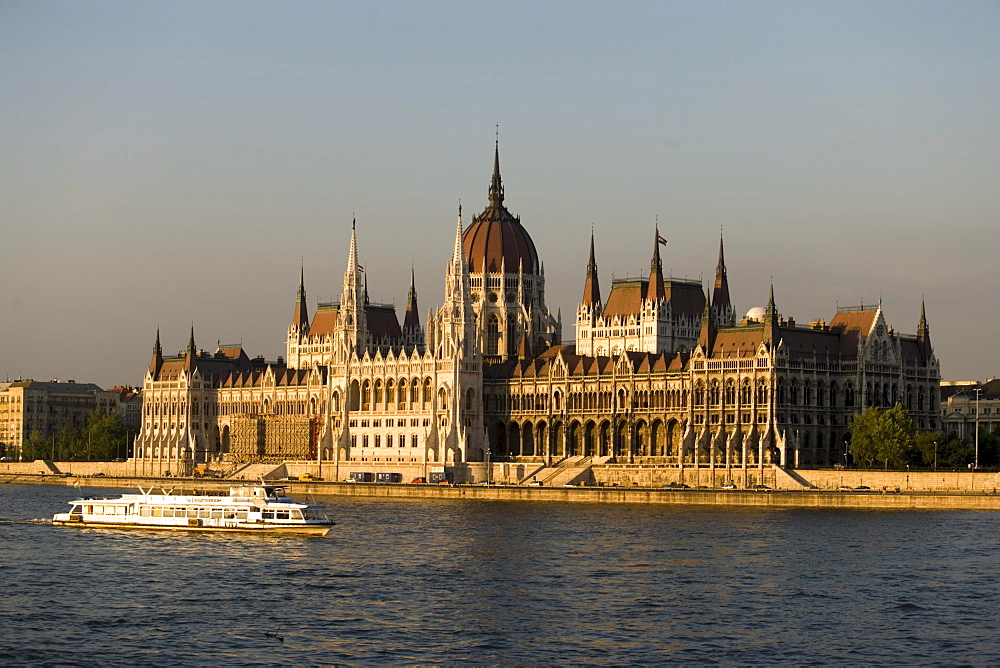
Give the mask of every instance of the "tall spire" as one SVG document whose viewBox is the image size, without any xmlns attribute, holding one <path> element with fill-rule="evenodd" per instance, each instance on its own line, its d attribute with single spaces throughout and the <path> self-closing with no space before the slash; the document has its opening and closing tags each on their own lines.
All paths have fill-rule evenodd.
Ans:
<svg viewBox="0 0 1000 668">
<path fill-rule="evenodd" d="M 730 327 L 735 325 L 735 311 L 732 307 L 729 290 L 727 272 L 724 257 L 724 246 L 722 233 L 720 232 L 719 258 L 718 260 L 712 301 L 717 321 L 721 326 Z"/>
<path fill-rule="evenodd" d="M 919 339 L 925 339 L 929 338 L 929 329 L 926 316 L 924 299 L 922 297 L 921 307 L 921 311 L 917 335 Z"/>
<path fill-rule="evenodd" d="M 711 356 L 713 346 L 716 338 L 717 328 L 714 310 L 713 310 L 709 292 L 706 289 L 705 296 L 705 307 L 703 311 L 701 328 L 699 336 L 699 344 L 707 356 Z"/>
<path fill-rule="evenodd" d="M 356 219 L 352 219 L 352 226 L 348 261 L 346 269 L 336 326 L 343 346 L 342 350 L 350 354 L 355 353 L 362 356 L 368 344 L 367 317 L 365 307 L 365 296 L 364 285 L 359 279 L 359 273 L 364 271 L 358 260 L 356 233 Z"/>
<path fill-rule="evenodd" d="M 462 239 L 463 232 L 462 211 L 462 206 L 459 201 L 458 210 L 457 227 L 452 260 L 452 267 L 460 271 L 464 261 L 464 255 Z"/>
<path fill-rule="evenodd" d="M 149 372 L 155 380 L 163 362 L 162 350 L 160 342 L 160 332 L 159 327 L 157 327 L 156 338 L 153 348 L 152 357 L 149 369 Z"/>
<path fill-rule="evenodd" d="M 594 233 L 592 228 L 590 247 L 590 253 L 582 303 L 598 307 L 601 303 L 601 298 L 598 275 L 598 269 L 595 257 L 595 250 Z"/>
<path fill-rule="evenodd" d="M 492 206 L 498 207 L 502 204 L 504 196 L 500 173 L 498 139 L 498 125 L 495 149 L 495 157 L 494 168 L 491 185 L 489 191 L 489 201 Z"/>
<path fill-rule="evenodd" d="M 406 309 L 403 326 L 403 331 L 418 331 L 420 328 L 419 315 L 417 300 L 417 293 L 415 287 L 415 276 L 413 268 L 411 264 L 411 279 Z"/>
<path fill-rule="evenodd" d="M 778 330 L 780 323 L 775 303 L 773 284 L 772 280 L 770 287 L 770 292 L 769 299 L 764 319 L 764 337 L 767 342 L 776 344 L 778 342 L 779 332 Z"/>
<path fill-rule="evenodd" d="M 195 370 L 196 365 L 197 351 L 194 335 L 194 328 L 192 322 L 186 356 L 185 367 L 188 372 Z"/>
<path fill-rule="evenodd" d="M 926 362 L 932 356 L 932 350 L 929 328 L 926 317 L 925 305 L 922 297 L 921 308 L 921 313 L 917 333 L 917 341 Z"/>
<path fill-rule="evenodd" d="M 655 230 L 654 239 L 654 253 L 651 261 L 649 285 L 647 292 L 647 299 L 658 301 L 664 300 L 666 296 L 659 249 L 660 241 L 660 236 L 657 225 Z"/>
<path fill-rule="evenodd" d="M 297 298 L 292 320 L 292 326 L 301 332 L 309 328 L 309 322 L 307 302 L 306 291 L 304 287 L 304 265 L 300 269 L 300 284 L 298 290 Z"/>
</svg>

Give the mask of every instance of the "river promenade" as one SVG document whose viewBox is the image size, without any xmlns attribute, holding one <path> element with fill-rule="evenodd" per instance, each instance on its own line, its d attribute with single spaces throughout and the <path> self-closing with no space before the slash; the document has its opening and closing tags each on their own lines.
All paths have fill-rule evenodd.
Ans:
<svg viewBox="0 0 1000 668">
<path fill-rule="evenodd" d="M 292 496 L 360 497 L 394 499 L 430 499 L 663 505 L 882 510 L 969 510 L 1000 511 L 1000 496 L 991 490 L 980 492 L 928 492 L 884 490 L 880 489 L 840 491 L 804 490 L 763 490 L 679 489 L 631 487 L 540 487 L 507 485 L 393 484 L 369 483 L 274 481 L 287 487 Z M 138 486 L 179 490 L 186 489 L 225 490 L 233 484 L 245 482 L 185 478 L 93 477 L 68 477 L 49 475 L 0 473 L 0 483 L 73 486 L 78 481 L 82 494 L 92 494 L 95 488 L 134 488 Z"/>
</svg>

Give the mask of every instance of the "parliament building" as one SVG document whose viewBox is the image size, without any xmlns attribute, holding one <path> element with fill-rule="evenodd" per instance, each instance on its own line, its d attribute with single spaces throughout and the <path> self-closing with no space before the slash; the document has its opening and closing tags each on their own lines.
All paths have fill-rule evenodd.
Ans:
<svg viewBox="0 0 1000 668">
<path fill-rule="evenodd" d="M 589 466 L 644 467 L 738 472 L 773 467 L 830 467 L 846 463 L 850 419 L 867 408 L 904 404 L 920 429 L 939 429 L 939 370 L 923 306 L 914 336 L 890 328 L 881 305 L 839 309 L 830 320 L 801 325 L 780 313 L 772 286 L 766 307 L 751 308 L 742 318 L 732 302 L 721 237 L 713 286 L 664 276 L 660 256 L 661 236 L 653 231 L 648 276 L 616 280 L 602 293 L 593 234 L 586 263 L 581 256 L 582 296 L 575 313 L 574 334 L 563 340 L 563 321 L 545 305 L 545 270 L 526 227 L 505 207 L 497 147 L 487 207 L 466 226 L 459 211 L 453 251 L 444 272 L 445 302 L 420 318 L 413 274 L 402 324 L 393 306 L 369 302 L 356 233 L 352 227 L 340 300 L 310 308 L 302 275 L 286 336 L 286 356 L 275 361 L 249 357 L 240 345 L 221 346 L 213 353 L 197 348 L 193 327 L 185 351 L 164 357 L 158 331 L 143 389 L 143 420 L 135 451 L 146 471 L 186 473 L 205 465 L 230 475 L 251 466 L 295 462 L 314 465 L 326 479 L 344 480 L 353 472 L 395 472 L 407 480 L 442 471 L 457 481 L 501 480 L 510 483 L 582 481 Z"/>
</svg>

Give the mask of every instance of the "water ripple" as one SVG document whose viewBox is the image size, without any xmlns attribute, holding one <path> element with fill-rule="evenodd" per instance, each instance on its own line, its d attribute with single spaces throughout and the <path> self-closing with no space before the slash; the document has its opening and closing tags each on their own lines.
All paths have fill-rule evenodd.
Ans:
<svg viewBox="0 0 1000 668">
<path fill-rule="evenodd" d="M 0 599 L 0 664 L 147 666 L 205 665 L 454 664 L 505 665 L 793 664 L 798 665 L 1000 664 L 1000 592 L 993 582 L 1000 537 L 996 515 L 983 513 L 912 513 L 651 507 L 332 498 L 325 503 L 339 524 L 329 539 L 132 532 L 55 527 L 43 518 L 63 508 L 74 492 L 65 488 L 6 485 L 0 491 L 3 595 Z"/>
</svg>

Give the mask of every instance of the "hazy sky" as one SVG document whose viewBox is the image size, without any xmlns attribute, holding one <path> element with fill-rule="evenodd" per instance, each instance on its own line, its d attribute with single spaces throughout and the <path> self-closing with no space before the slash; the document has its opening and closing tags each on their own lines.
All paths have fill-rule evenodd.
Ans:
<svg viewBox="0 0 1000 668">
<path fill-rule="evenodd" d="M 340 296 L 352 215 L 372 299 L 404 306 L 412 261 L 422 309 L 440 304 L 459 199 L 468 225 L 487 203 L 497 123 L 507 204 L 530 232 L 546 268 L 548 306 L 562 309 L 565 338 L 570 338 L 584 280 L 591 225 L 605 297 L 613 276 L 647 274 L 656 217 L 666 238 L 665 269 L 676 276 L 713 280 L 720 230 L 724 231 L 731 290 L 738 313 L 765 303 L 772 278 L 779 311 L 800 321 L 832 317 L 839 306 L 882 302 L 889 325 L 915 334 L 923 295 L 944 379 L 986 378 L 1000 374 L 997 252 L 1000 247 L 1000 2 L 779 2 L 60 2 L 0 0 L 0 230 L 3 276 L 0 298 L 0 376 L 141 384 L 158 325 L 167 354 L 184 349 L 192 321 L 200 348 L 241 341 L 250 355 L 282 356 L 303 262 L 310 303 Z"/>
</svg>

